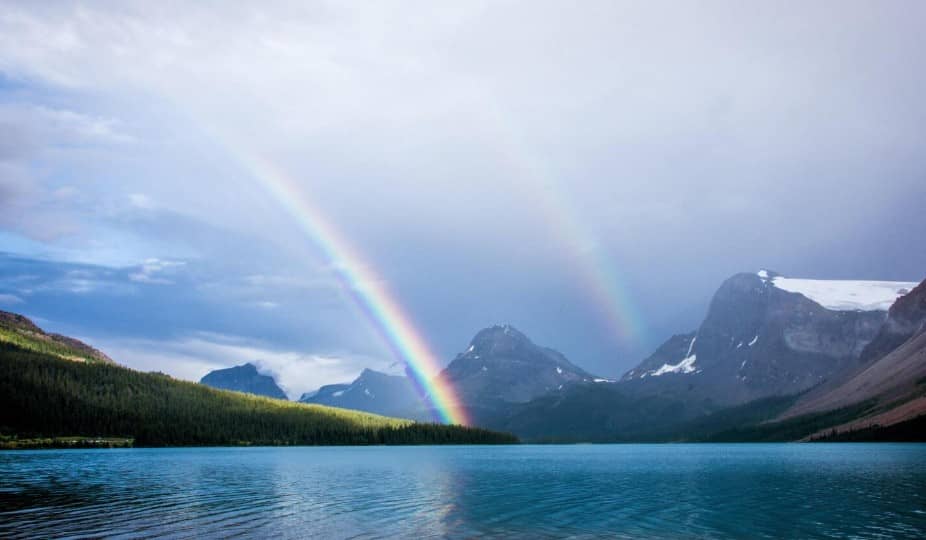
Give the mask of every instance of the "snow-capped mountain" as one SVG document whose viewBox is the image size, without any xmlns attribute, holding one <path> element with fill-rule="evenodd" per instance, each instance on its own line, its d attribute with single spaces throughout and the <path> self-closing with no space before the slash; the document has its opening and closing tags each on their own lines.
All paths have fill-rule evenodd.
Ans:
<svg viewBox="0 0 926 540">
<path fill-rule="evenodd" d="M 713 298 L 707 316 L 697 331 L 671 338 L 652 355 L 624 375 L 622 381 L 635 381 L 640 387 L 684 385 L 686 391 L 717 403 L 734 404 L 766 396 L 797 393 L 826 381 L 852 366 L 867 345 L 874 339 L 886 318 L 886 311 L 897 298 L 915 287 L 917 283 L 871 281 L 817 280 L 788 278 L 767 270 L 754 273 L 737 274 L 724 282 Z"/>
</svg>

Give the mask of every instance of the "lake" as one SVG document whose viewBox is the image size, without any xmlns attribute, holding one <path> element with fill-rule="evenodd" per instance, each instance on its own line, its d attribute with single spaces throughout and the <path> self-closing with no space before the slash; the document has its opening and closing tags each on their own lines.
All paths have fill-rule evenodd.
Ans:
<svg viewBox="0 0 926 540">
<path fill-rule="evenodd" d="M 15 451 L 0 452 L 0 538 L 83 536 L 258 537 L 264 538 L 537 537 L 779 538 L 926 537 L 926 444 L 701 444 L 697 445 L 631 445 L 396 447 L 201 448 Z"/>
</svg>

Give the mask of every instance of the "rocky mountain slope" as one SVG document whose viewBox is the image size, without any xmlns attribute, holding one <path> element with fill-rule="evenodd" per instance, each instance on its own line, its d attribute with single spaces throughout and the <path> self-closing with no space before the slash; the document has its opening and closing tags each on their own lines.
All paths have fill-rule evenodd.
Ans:
<svg viewBox="0 0 926 540">
<path fill-rule="evenodd" d="M 272 376 L 261 374 L 253 364 L 247 363 L 242 365 L 210 372 L 201 379 L 199 383 L 215 388 L 236 391 L 285 400 L 287 396 L 277 384 Z"/>
<path fill-rule="evenodd" d="M 926 280 L 896 302 L 890 309 L 887 319 L 875 338 L 861 354 L 859 365 L 847 379 L 839 384 L 807 394 L 781 416 L 782 421 L 804 415 L 841 409 L 866 402 L 865 413 L 860 417 L 835 427 L 839 430 L 861 429 L 873 425 L 886 426 L 911 419 L 926 412 Z"/>
</svg>

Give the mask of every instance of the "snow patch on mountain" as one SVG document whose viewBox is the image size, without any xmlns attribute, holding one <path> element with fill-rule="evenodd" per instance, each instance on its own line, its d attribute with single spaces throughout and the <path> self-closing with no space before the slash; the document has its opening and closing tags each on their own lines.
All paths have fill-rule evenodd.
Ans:
<svg viewBox="0 0 926 540">
<path fill-rule="evenodd" d="M 899 297 L 913 289 L 918 284 L 914 282 L 872 281 L 850 280 L 822 280 L 787 278 L 780 276 L 776 276 L 770 280 L 772 285 L 782 290 L 800 294 L 828 309 L 838 311 L 886 311 Z M 768 274 L 761 271 L 757 274 L 764 279 L 768 279 Z"/>
<path fill-rule="evenodd" d="M 672 365 L 668 364 L 664 364 L 660 368 L 643 375 L 660 376 L 667 373 L 675 373 L 686 374 L 695 372 L 696 355 L 692 355 L 685 358 L 677 364 Z"/>
</svg>

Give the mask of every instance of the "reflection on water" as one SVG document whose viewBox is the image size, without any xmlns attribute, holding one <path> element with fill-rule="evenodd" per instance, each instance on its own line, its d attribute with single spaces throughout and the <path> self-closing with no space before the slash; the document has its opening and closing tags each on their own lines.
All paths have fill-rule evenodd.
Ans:
<svg viewBox="0 0 926 540">
<path fill-rule="evenodd" d="M 585 446 L 245 448 L 32 451 L 0 452 L 0 537 L 119 536 L 333 538 L 430 537 L 730 537 L 926 537 L 926 445 L 778 445 L 641 445 Z"/>
</svg>

